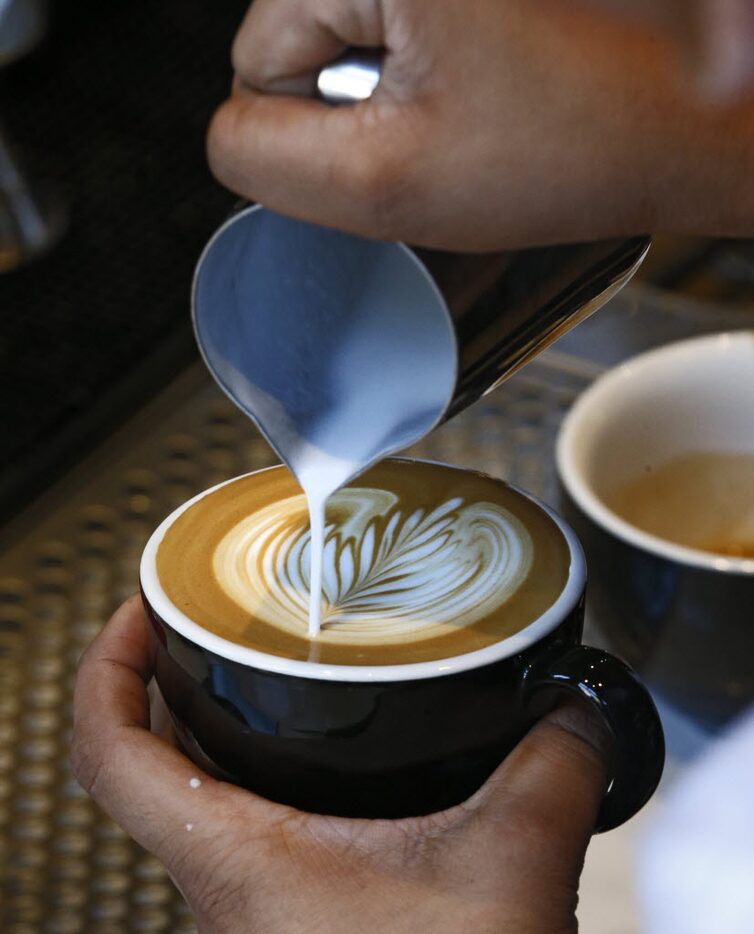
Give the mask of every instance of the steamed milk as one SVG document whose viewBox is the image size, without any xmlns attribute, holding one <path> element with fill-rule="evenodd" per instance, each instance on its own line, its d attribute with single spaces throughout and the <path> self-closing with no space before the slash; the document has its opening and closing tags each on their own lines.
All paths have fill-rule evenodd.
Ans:
<svg viewBox="0 0 754 934">
<path fill-rule="evenodd" d="M 310 562 L 308 615 L 308 634 L 312 640 L 320 634 L 322 612 L 323 557 L 325 542 L 325 524 L 327 503 L 330 498 L 358 469 L 359 465 L 351 461 L 333 458 L 310 446 L 306 451 L 298 450 L 297 465 L 297 475 L 306 499 L 310 526 L 309 558 Z"/>
<path fill-rule="evenodd" d="M 569 556 L 567 545 L 555 522 L 525 497 L 484 475 L 428 463 L 386 460 L 329 498 L 326 521 L 319 532 L 310 523 L 306 496 L 284 466 L 229 482 L 195 503 L 170 526 L 157 552 L 157 572 L 169 599 L 199 625 L 235 643 L 286 657 L 344 664 L 396 664 L 442 658 L 478 649 L 518 631 L 542 614 L 557 598 L 568 576 Z M 310 640 L 310 593 L 319 593 L 320 631 L 315 641 Z"/>
</svg>

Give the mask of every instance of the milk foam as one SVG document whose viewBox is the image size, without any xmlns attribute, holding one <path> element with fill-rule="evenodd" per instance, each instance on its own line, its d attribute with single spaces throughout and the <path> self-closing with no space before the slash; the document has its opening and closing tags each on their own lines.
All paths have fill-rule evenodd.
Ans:
<svg viewBox="0 0 754 934">
<path fill-rule="evenodd" d="M 328 509 L 338 518 L 325 526 L 322 559 L 322 596 L 318 608 L 322 626 L 318 640 L 364 645 L 392 641 L 429 639 L 477 622 L 504 604 L 526 579 L 533 560 L 534 545 L 524 523 L 502 506 L 488 502 L 468 503 L 456 496 L 433 508 L 403 509 L 396 494 L 381 489 L 353 487 L 339 491 L 329 498 Z M 311 578 L 312 538 L 307 517 L 307 497 L 297 494 L 260 509 L 235 524 L 221 539 L 213 554 L 213 573 L 223 591 L 248 613 L 282 630 L 304 637 L 310 631 L 309 595 L 319 593 Z"/>
</svg>

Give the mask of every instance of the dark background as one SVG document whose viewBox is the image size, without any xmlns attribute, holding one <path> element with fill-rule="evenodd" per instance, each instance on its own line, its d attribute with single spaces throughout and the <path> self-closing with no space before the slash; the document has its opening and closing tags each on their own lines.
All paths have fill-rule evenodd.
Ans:
<svg viewBox="0 0 754 934">
<path fill-rule="evenodd" d="M 212 181 L 204 157 L 204 134 L 213 109 L 227 94 L 231 78 L 230 47 L 248 0 L 106 0 L 54 0 L 47 38 L 29 55 L 0 73 L 0 124 L 33 179 L 54 182 L 70 216 L 66 235 L 50 253 L 0 278 L 0 519 L 7 516 L 61 472 L 192 360 L 196 354 L 188 320 L 192 269 L 207 237 L 232 209 L 235 198 Z"/>
<path fill-rule="evenodd" d="M 213 182 L 204 159 L 204 138 L 209 118 L 230 87 L 230 46 L 249 0 L 49 0 L 51 19 L 45 40 L 29 55 L 0 72 L 0 126 L 34 183 L 52 182 L 69 214 L 66 235 L 48 254 L 15 271 L 0 274 L 0 523 L 27 503 L 197 357 L 188 315 L 192 269 L 208 236 L 231 211 L 236 199 Z M 658 237 L 637 279 L 704 303 L 714 328 L 731 326 L 719 308 L 754 308 L 754 243 L 717 240 Z"/>
</svg>

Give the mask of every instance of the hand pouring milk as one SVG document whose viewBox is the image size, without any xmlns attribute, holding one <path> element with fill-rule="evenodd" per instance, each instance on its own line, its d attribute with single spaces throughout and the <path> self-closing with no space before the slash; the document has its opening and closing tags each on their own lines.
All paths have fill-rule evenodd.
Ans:
<svg viewBox="0 0 754 934">
<path fill-rule="evenodd" d="M 376 461 L 421 439 L 440 421 L 477 400 L 559 336 L 601 306 L 631 278 L 648 251 L 648 237 L 570 245 L 478 257 L 437 253 L 426 258 L 436 266 L 434 278 L 415 254 L 402 244 L 373 241 L 279 216 L 259 206 L 239 212 L 214 235 L 200 259 L 194 281 L 193 314 L 198 342 L 206 363 L 219 385 L 254 421 L 299 482 L 307 497 L 310 516 L 310 635 L 315 638 L 320 627 L 325 508 L 329 496 Z M 379 79 L 379 55 L 356 52 L 323 69 L 317 81 L 320 97 L 333 103 L 353 102 L 370 96 Z"/>
<path fill-rule="evenodd" d="M 441 292 L 416 256 L 402 245 L 369 240 L 286 218 L 255 205 L 235 216 L 213 236 L 200 260 L 194 282 L 193 315 L 199 345 L 211 374 L 236 405 L 250 416 L 298 481 L 307 496 L 310 518 L 310 636 L 315 638 L 320 628 L 325 514 L 328 497 L 376 461 L 421 439 L 443 418 L 456 386 L 458 354 L 453 324 Z"/>
<path fill-rule="evenodd" d="M 568 329 L 600 307 L 630 279 L 648 250 L 647 238 L 560 246 L 485 257 L 436 253 L 420 257 L 402 244 L 374 241 L 283 217 L 256 205 L 237 214 L 215 233 L 201 256 L 194 279 L 193 314 L 198 343 L 210 372 L 232 401 L 253 420 L 304 489 L 310 510 L 310 635 L 319 632 L 325 507 L 329 496 L 376 461 L 421 439 L 438 423 L 476 401 Z M 434 265 L 431 275 L 423 261 Z"/>
</svg>

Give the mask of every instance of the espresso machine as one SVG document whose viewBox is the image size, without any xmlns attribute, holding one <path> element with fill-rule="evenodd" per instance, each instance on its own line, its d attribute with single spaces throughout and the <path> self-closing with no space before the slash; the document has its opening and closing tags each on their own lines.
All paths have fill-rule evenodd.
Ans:
<svg viewBox="0 0 754 934">
<path fill-rule="evenodd" d="M 0 73 L 0 117 L 32 198 L 47 177 L 66 209 L 61 235 L 0 276 L 0 362 L 9 401 L 1 431 L 5 463 L 0 464 L 0 506 L 6 521 L 0 535 L 0 784 L 4 794 L 0 870 L 0 929 L 113 931 L 135 923 L 144 931 L 184 934 L 194 930 L 190 912 L 162 866 L 123 834 L 74 784 L 67 765 L 71 694 L 77 659 L 118 604 L 136 588 L 138 562 L 146 537 L 164 516 L 199 490 L 235 475 L 269 465 L 277 459 L 257 429 L 217 387 L 198 358 L 189 316 L 191 272 L 213 231 L 233 210 L 235 199 L 212 181 L 204 160 L 203 139 L 210 114 L 230 86 L 228 51 L 247 0 L 216 4 L 170 0 L 150 5 L 148 25 L 127 0 L 49 0 L 49 29 L 42 43 Z M 598 330 L 606 350 L 677 336 L 678 332 L 752 325 L 736 304 L 747 296 L 742 267 L 726 265 L 727 247 L 718 242 L 655 245 L 636 280 L 598 315 L 551 343 L 623 282 L 645 253 L 645 238 L 630 241 L 546 248 L 478 258 L 411 250 L 442 298 L 454 336 L 458 369 L 438 426 L 410 449 L 417 456 L 479 467 L 553 502 L 552 445 L 562 414 L 606 362 L 590 353 Z M 320 82 L 323 96 L 354 98 L 340 90 L 342 76 L 328 71 Z M 683 294 L 700 290 L 707 307 Z M 376 76 L 361 73 L 365 93 Z M 483 394 L 505 374 L 498 390 Z M 501 342 L 511 351 L 498 357 Z"/>
</svg>

